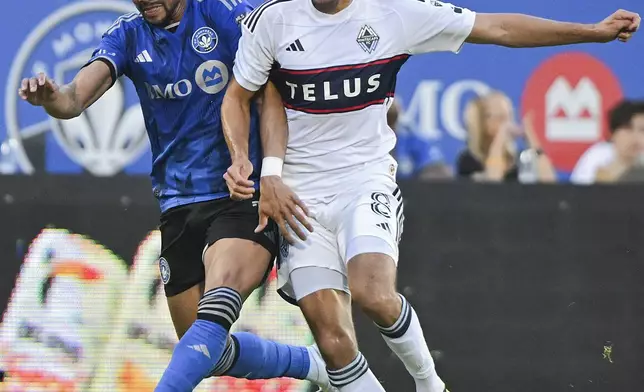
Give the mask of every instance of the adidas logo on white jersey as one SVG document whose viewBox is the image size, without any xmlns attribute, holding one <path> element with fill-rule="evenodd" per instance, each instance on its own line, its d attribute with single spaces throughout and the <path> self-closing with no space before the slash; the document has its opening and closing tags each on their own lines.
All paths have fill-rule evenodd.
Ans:
<svg viewBox="0 0 644 392">
<path fill-rule="evenodd" d="M 295 52 L 300 51 L 302 52 L 305 51 L 299 39 L 297 39 L 287 47 L 286 51 L 291 51 Z"/>
<path fill-rule="evenodd" d="M 140 53 L 137 56 L 134 61 L 136 63 L 143 63 L 147 62 L 151 63 L 153 61 L 152 60 L 147 50 L 145 50 Z"/>
<path fill-rule="evenodd" d="M 209 358 L 211 358 L 211 356 L 208 349 L 206 345 L 202 344 L 197 344 L 199 345 L 193 345 L 187 346 L 190 348 L 198 352 L 200 352 L 202 353 Z"/>
</svg>

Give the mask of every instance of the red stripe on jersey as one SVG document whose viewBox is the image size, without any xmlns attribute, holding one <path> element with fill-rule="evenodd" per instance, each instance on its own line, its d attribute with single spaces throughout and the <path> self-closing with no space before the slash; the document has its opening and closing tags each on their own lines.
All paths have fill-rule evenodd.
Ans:
<svg viewBox="0 0 644 392">
<path fill-rule="evenodd" d="M 390 58 L 377 60 L 370 62 L 366 63 L 342 66 L 338 66 L 323 68 L 312 69 L 302 70 L 293 70 L 281 68 L 277 69 L 277 72 L 282 72 L 288 74 L 294 75 L 298 75 L 317 74 L 327 72 L 347 70 L 355 69 L 359 69 L 371 66 L 378 65 L 386 64 L 395 61 L 401 60 L 405 60 L 411 56 L 404 54 L 402 55 L 398 55 Z"/>
<path fill-rule="evenodd" d="M 299 108 L 284 102 L 284 106 L 289 109 L 311 114 L 323 114 L 342 113 L 360 110 L 374 105 L 383 104 L 385 101 L 385 99 L 379 99 L 371 101 L 362 104 L 353 106 L 334 109 L 311 109 Z M 392 97 L 395 95 L 392 93 L 388 93 L 386 97 Z"/>
</svg>

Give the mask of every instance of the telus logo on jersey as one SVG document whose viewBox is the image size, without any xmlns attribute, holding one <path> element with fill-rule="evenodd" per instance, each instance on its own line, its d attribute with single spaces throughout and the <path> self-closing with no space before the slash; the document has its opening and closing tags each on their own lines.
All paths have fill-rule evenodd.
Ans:
<svg viewBox="0 0 644 392">
<path fill-rule="evenodd" d="M 68 83 L 90 57 L 94 48 L 98 45 L 103 33 L 113 25 L 114 20 L 125 13 L 133 11 L 132 5 L 124 2 L 75 2 L 54 12 L 37 25 L 24 40 L 11 67 L 5 93 L 5 117 L 9 136 L 20 142 L 16 152 L 21 171 L 30 174 L 37 170 L 23 145 L 31 138 L 52 129 L 55 143 L 45 143 L 45 147 L 31 150 L 42 151 L 46 156 L 45 163 L 47 170 L 64 173 L 79 171 L 76 166 L 70 163 L 67 157 L 93 174 L 99 176 L 111 176 L 138 159 L 148 146 L 143 117 L 133 88 L 119 79 L 106 94 L 80 116 L 71 120 L 58 120 L 49 118 L 41 108 L 35 108 L 19 100 L 16 92 L 21 79 L 43 72 L 61 84 Z"/>
<path fill-rule="evenodd" d="M 227 86 L 229 79 L 229 70 L 223 62 L 216 60 L 209 60 L 202 63 L 197 69 L 195 73 L 195 83 L 204 92 L 211 95 L 219 93 Z M 162 99 L 179 99 L 189 96 L 193 91 L 193 83 L 187 79 L 183 79 L 177 82 L 163 86 L 158 85 L 144 84 L 148 93 L 149 98 L 153 100 Z"/>
<path fill-rule="evenodd" d="M 367 63 L 307 70 L 276 69 L 271 77 L 281 94 L 287 108 L 314 114 L 323 114 L 345 112 L 360 110 L 373 105 L 382 104 L 387 97 L 393 96 L 397 72 L 409 56 L 405 55 L 401 55 L 390 58 Z"/>
</svg>

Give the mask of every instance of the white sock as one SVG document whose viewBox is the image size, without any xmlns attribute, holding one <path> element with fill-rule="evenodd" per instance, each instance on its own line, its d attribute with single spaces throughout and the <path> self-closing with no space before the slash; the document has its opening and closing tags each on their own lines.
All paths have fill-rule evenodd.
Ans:
<svg viewBox="0 0 644 392">
<path fill-rule="evenodd" d="M 310 366 L 309 371 L 305 379 L 312 382 L 322 388 L 322 392 L 332 391 L 331 385 L 329 379 L 326 369 L 326 365 L 316 344 L 311 346 L 307 347 L 308 352 L 310 361 Z"/>
<path fill-rule="evenodd" d="M 388 346 L 401 360 L 409 373 L 415 379 L 417 392 L 444 392 L 445 385 L 436 372 L 433 359 L 431 355 L 423 334 L 422 328 L 415 312 L 411 306 L 403 296 L 399 294 L 402 300 L 402 310 L 399 319 L 390 327 L 384 327 L 378 326 L 383 337 Z"/>
<path fill-rule="evenodd" d="M 327 370 L 331 385 L 341 392 L 386 392 L 370 369 L 366 360 L 362 354 L 358 353 L 357 357 L 348 365 L 343 368 L 335 370 Z"/>
</svg>

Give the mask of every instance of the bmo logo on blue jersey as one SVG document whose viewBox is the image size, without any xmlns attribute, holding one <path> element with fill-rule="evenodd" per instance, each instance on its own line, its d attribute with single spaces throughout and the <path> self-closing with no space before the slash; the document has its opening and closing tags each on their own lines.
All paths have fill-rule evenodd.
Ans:
<svg viewBox="0 0 644 392">
<path fill-rule="evenodd" d="M 229 74 L 228 69 L 225 64 L 217 60 L 210 60 L 201 64 L 197 69 L 195 73 L 195 84 L 203 91 L 208 94 L 216 94 L 220 92 L 227 86 L 229 79 Z M 193 92 L 193 82 L 187 79 L 183 79 L 175 83 L 162 86 L 145 83 L 149 98 L 153 100 L 162 99 L 178 99 L 186 97 Z"/>
<path fill-rule="evenodd" d="M 158 85 L 151 85 L 146 82 L 144 84 L 148 93 L 150 99 L 154 100 L 157 99 L 175 99 L 185 97 L 192 93 L 192 84 L 188 79 L 184 79 L 172 84 L 168 84 L 162 87 Z"/>
<path fill-rule="evenodd" d="M 195 74 L 195 80 L 198 86 L 205 92 L 209 94 L 216 94 L 222 91 L 228 83 L 229 79 L 229 73 L 225 64 L 217 60 L 210 60 L 201 64 L 198 68 Z"/>
</svg>

